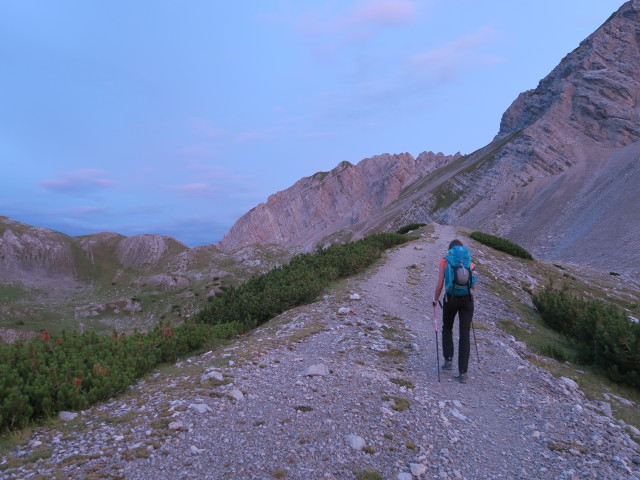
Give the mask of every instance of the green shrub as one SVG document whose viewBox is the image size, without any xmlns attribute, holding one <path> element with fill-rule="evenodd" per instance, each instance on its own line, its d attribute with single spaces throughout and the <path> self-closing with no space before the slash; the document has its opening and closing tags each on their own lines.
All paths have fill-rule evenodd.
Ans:
<svg viewBox="0 0 640 480">
<path fill-rule="evenodd" d="M 471 233 L 470 237 L 484 244 L 497 250 L 502 251 L 511 255 L 530 260 L 533 259 L 532 255 L 522 247 L 506 239 L 481 232 L 477 231 Z"/>
<path fill-rule="evenodd" d="M 612 380 L 640 388 L 640 324 L 632 322 L 618 306 L 598 300 L 582 298 L 571 294 L 567 288 L 558 291 L 549 286 L 533 296 L 533 301 L 544 322 L 552 328 L 562 333 L 574 344 L 578 354 L 578 361 L 598 367 Z"/>
<path fill-rule="evenodd" d="M 25 426 L 34 420 L 48 417 L 62 410 L 74 410 L 83 409 L 98 401 L 107 399 L 124 390 L 138 378 L 148 372 L 162 362 L 173 362 L 180 356 L 198 349 L 213 338 L 227 338 L 239 330 L 238 324 L 228 324 L 223 327 L 198 324 L 192 322 L 173 327 L 161 325 L 146 333 L 100 335 L 94 332 L 66 334 L 53 338 L 45 331 L 42 338 L 25 344 L 21 342 L 0 345 L 0 432 Z"/>
<path fill-rule="evenodd" d="M 407 241 L 406 236 L 394 234 L 377 234 L 350 244 L 329 247 L 312 254 L 298 255 L 287 265 L 251 279 L 240 286 L 225 286 L 219 296 L 213 297 L 195 319 L 177 326 L 162 323 L 149 332 L 143 333 L 100 335 L 94 332 L 65 334 L 53 339 L 45 330 L 41 338 L 27 343 L 0 344 L 0 432 L 23 427 L 35 420 L 54 415 L 63 410 L 78 410 L 123 391 L 137 379 L 163 362 L 173 362 L 181 356 L 197 350 L 213 340 L 231 338 L 242 331 L 251 329 L 289 308 L 311 301 L 333 280 L 357 273 L 375 261 L 384 250 Z M 174 312 L 180 310 L 180 305 L 173 305 Z"/>
<path fill-rule="evenodd" d="M 265 274 L 253 277 L 240 286 L 230 286 L 213 299 L 209 303 L 196 317 L 198 322 L 215 325 L 219 325 L 233 322 L 241 325 L 244 330 L 250 330 L 289 309 L 313 301 L 332 281 L 358 273 L 378 259 L 386 249 L 406 242 L 407 238 L 402 235 L 389 233 L 372 235 L 359 241 L 318 250 L 314 253 L 301 254 L 293 258 L 289 264 L 275 269 Z"/>
<path fill-rule="evenodd" d="M 426 226 L 426 224 L 422 223 L 411 223 L 400 228 L 396 233 L 399 234 L 405 234 L 409 232 L 409 231 L 413 231 L 416 230 L 421 227 Z"/>
</svg>

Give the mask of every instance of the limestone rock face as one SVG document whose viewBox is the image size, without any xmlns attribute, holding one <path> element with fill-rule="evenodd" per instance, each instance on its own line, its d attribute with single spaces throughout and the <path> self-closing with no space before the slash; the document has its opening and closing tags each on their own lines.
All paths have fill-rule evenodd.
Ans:
<svg viewBox="0 0 640 480">
<path fill-rule="evenodd" d="M 179 245 L 186 251 L 187 247 L 181 244 L 172 238 L 159 235 L 144 234 L 126 238 L 119 243 L 116 249 L 116 255 L 121 264 L 127 266 L 140 266 L 149 263 L 157 263 L 164 254 L 168 252 L 172 243 Z"/>
<path fill-rule="evenodd" d="M 640 225 L 635 221 L 640 202 L 637 187 L 640 183 L 640 105 L 637 101 L 640 93 L 640 1 L 634 0 L 626 3 L 561 62 L 535 89 L 522 93 L 503 115 L 499 132 L 491 145 L 501 145 L 492 161 L 479 171 L 468 191 L 472 192 L 445 213 L 450 221 L 504 235 L 522 244 L 539 256 L 586 263 L 599 268 L 617 268 L 627 273 L 640 272 L 637 266 L 640 256 L 635 246 L 640 238 Z"/>
<path fill-rule="evenodd" d="M 74 257 L 70 239 L 64 235 L 45 228 L 29 226 L 13 220 L 7 217 L 0 217 L 0 280 L 22 280 L 42 278 L 73 277 L 75 273 Z"/>
<path fill-rule="evenodd" d="M 519 95 L 502 117 L 498 134 L 490 144 L 469 155 L 448 157 L 424 153 L 416 159 L 407 154 L 374 156 L 355 165 L 343 163 L 333 170 L 300 180 L 290 188 L 274 195 L 241 218 L 219 244 L 222 249 L 232 249 L 253 243 L 311 246 L 326 237 L 341 231 L 344 239 L 350 240 L 375 231 L 389 231 L 411 222 L 455 224 L 504 236 L 521 244 L 539 258 L 571 261 L 633 275 L 640 273 L 640 223 L 637 219 L 640 203 L 637 187 L 640 183 L 640 46 L 640 0 L 631 0 L 626 3 L 599 28 L 570 53 L 534 88 Z"/>
<path fill-rule="evenodd" d="M 310 246 L 325 236 L 350 226 L 375 214 L 396 199 L 402 190 L 420 177 L 446 165 L 460 155 L 449 156 L 425 152 L 415 158 L 407 153 L 395 155 L 384 154 L 365 159 L 354 165 L 348 162 L 343 162 L 329 172 L 320 172 L 300 180 L 291 187 L 269 197 L 268 201 L 259 205 L 239 219 L 219 244 L 221 250 L 232 250 L 255 243 L 273 243 L 286 246 Z"/>
</svg>

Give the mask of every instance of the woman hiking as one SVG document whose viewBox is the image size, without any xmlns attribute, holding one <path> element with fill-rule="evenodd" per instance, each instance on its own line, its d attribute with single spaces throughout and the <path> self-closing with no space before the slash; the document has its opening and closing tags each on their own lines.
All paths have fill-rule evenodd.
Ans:
<svg viewBox="0 0 640 480">
<path fill-rule="evenodd" d="M 447 256 L 440 260 L 438 281 L 436 286 L 433 303 L 434 307 L 438 302 L 444 286 L 445 290 L 442 306 L 443 310 L 442 339 L 442 344 L 444 359 L 443 370 L 452 370 L 452 361 L 454 353 L 453 334 L 453 327 L 456 314 L 458 314 L 459 322 L 458 375 L 454 377 L 461 383 L 466 383 L 470 351 L 470 332 L 474 310 L 474 302 L 472 292 L 475 288 L 475 276 L 473 272 L 474 268 L 469 250 L 456 238 L 449 244 Z"/>
</svg>

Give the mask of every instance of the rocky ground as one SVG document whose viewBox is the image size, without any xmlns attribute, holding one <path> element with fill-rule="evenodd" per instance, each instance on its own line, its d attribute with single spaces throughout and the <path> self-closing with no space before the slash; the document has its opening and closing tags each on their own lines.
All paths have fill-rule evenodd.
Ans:
<svg viewBox="0 0 640 480">
<path fill-rule="evenodd" d="M 345 281 L 319 302 L 292 310 L 233 344 L 160 370 L 134 386 L 127 394 L 75 415 L 67 411 L 58 422 L 34 430 L 28 440 L 0 459 L 0 479 L 265 479 L 394 479 L 429 478 L 452 479 L 640 479 L 640 452 L 628 432 L 640 438 L 640 432 L 612 417 L 610 404 L 588 401 L 573 380 L 556 377 L 529 362 L 526 347 L 498 329 L 497 319 L 520 320 L 501 299 L 481 285 L 476 295 L 475 329 L 478 354 L 473 345 L 468 384 L 455 382 L 450 371 L 438 376 L 432 298 L 438 263 L 454 233 L 451 227 L 437 227 L 435 233 L 389 252 L 383 262 L 365 274 Z"/>
</svg>

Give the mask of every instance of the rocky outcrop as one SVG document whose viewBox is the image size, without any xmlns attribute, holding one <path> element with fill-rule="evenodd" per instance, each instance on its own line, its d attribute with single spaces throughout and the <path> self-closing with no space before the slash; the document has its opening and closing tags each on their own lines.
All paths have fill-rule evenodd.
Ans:
<svg viewBox="0 0 640 480">
<path fill-rule="evenodd" d="M 310 246 L 325 236 L 350 226 L 375 214 L 396 199 L 402 190 L 420 177 L 440 168 L 455 160 L 459 155 L 450 156 L 425 152 L 415 158 L 407 153 L 395 155 L 384 154 L 365 159 L 354 165 L 345 161 L 329 172 L 320 172 L 302 179 L 289 188 L 270 196 L 267 202 L 259 205 L 239 219 L 219 244 L 220 248 L 226 251 L 257 243 L 274 243 L 286 246 Z"/>
<path fill-rule="evenodd" d="M 601 268 L 612 268 L 631 274 L 639 273 L 640 254 L 634 246 L 640 237 L 640 228 L 635 218 L 640 202 L 636 187 L 640 182 L 638 163 L 640 152 L 640 105 L 636 102 L 640 95 L 640 1 L 634 0 L 624 5 L 571 53 L 534 89 L 521 94 L 504 114 L 494 144 L 507 141 L 505 145 L 476 175 L 470 194 L 447 212 L 453 222 L 502 234 L 524 245 L 539 256 L 586 263 Z"/>
<path fill-rule="evenodd" d="M 119 242 L 115 252 L 120 263 L 125 266 L 140 266 L 146 264 L 153 264 L 158 263 L 163 256 L 168 253 L 172 245 L 185 250 L 188 248 L 173 238 L 159 235 L 144 234 L 126 238 Z"/>
<path fill-rule="evenodd" d="M 58 278 L 62 277 L 73 278 L 76 272 L 71 238 L 64 235 L 45 228 L 29 226 L 13 220 L 7 217 L 0 217 L 0 280 L 8 281 L 13 280 L 31 280 L 36 282 L 43 278 Z"/>
<path fill-rule="evenodd" d="M 572 52 L 534 89 L 522 93 L 503 115 L 499 131 L 492 143 L 468 156 L 447 157 L 424 154 L 416 159 L 407 154 L 382 156 L 364 160 L 355 166 L 344 162 L 330 172 L 303 179 L 288 189 L 274 195 L 239 220 L 219 245 L 225 250 L 253 243 L 272 243 L 309 246 L 342 229 L 349 240 L 377 230 L 391 230 L 406 223 L 438 221 L 480 229 L 512 238 L 541 257 L 583 261 L 598 268 L 611 268 L 630 274 L 639 272 L 640 256 L 634 247 L 640 237 L 640 228 L 634 214 L 640 207 L 640 197 L 636 193 L 640 178 L 638 165 L 640 133 L 640 53 L 640 0 L 633 0 L 625 4 Z"/>
<path fill-rule="evenodd" d="M 504 236 L 520 243 L 538 257 L 578 262 L 631 275 L 640 274 L 640 252 L 636 247 L 640 238 L 640 225 L 635 219 L 640 203 L 637 187 L 640 183 L 640 68 L 640 0 L 633 0 L 626 3 L 572 52 L 534 89 L 522 93 L 503 115 L 498 134 L 490 144 L 468 156 L 415 159 L 408 155 L 387 155 L 364 160 L 355 166 L 344 162 L 331 172 L 303 179 L 290 188 L 271 197 L 239 220 L 220 244 L 223 249 L 259 242 L 310 246 L 331 234 L 347 240 L 380 230 L 389 231 L 411 222 L 456 224 Z"/>
</svg>

